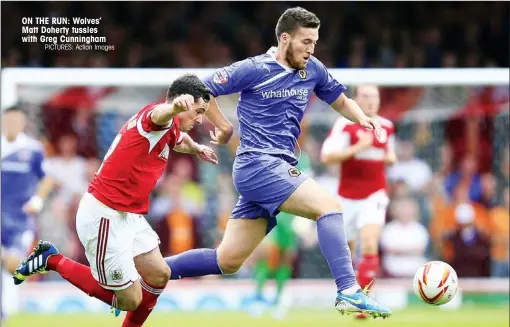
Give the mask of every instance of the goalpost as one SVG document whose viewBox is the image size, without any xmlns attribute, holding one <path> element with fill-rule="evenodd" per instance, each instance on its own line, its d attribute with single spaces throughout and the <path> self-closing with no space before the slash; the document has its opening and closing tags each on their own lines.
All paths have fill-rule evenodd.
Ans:
<svg viewBox="0 0 510 327">
<path fill-rule="evenodd" d="M 73 85 L 108 86 L 167 86 L 176 78 L 184 73 L 194 73 L 201 77 L 211 74 L 215 69 L 139 69 L 95 68 L 91 69 L 85 68 L 4 68 L 2 72 L 1 80 L 2 110 L 19 101 L 18 86 L 23 85 L 40 85 L 69 86 Z M 447 69 L 329 69 L 331 75 L 345 85 L 368 84 L 376 84 L 382 86 L 459 86 L 510 85 L 509 69 L 501 68 L 478 68 L 456 69 L 449 68 Z"/>
<path fill-rule="evenodd" d="M 98 125 L 102 129 L 97 133 L 100 153 L 106 149 L 123 121 L 148 103 L 161 100 L 167 88 L 173 80 L 185 73 L 193 73 L 203 78 L 216 70 L 209 68 L 185 69 L 131 69 L 109 68 L 7 68 L 2 70 L 1 81 L 1 100 L 2 110 L 17 103 L 33 105 L 31 111 L 35 111 L 51 98 L 71 87 L 87 87 L 91 90 L 112 87 L 115 91 L 100 99 L 94 101 L 94 111 L 98 117 Z M 389 106 L 393 107 L 408 106 L 397 113 L 398 117 L 388 117 L 396 123 L 406 123 L 407 127 L 400 130 L 408 135 L 412 129 L 409 125 L 418 122 L 442 122 L 459 112 L 477 90 L 492 86 L 496 88 L 495 96 L 501 96 L 501 91 L 507 92 L 510 83 L 509 70 L 505 68 L 467 68 L 421 69 L 410 68 L 408 69 L 329 69 L 331 75 L 349 88 L 361 84 L 375 84 L 380 86 L 383 91 L 393 91 L 397 88 L 407 89 L 415 93 L 416 102 L 397 101 Z M 305 116 L 311 124 L 319 125 L 323 130 L 330 128 L 339 115 L 323 103 L 312 98 Z M 225 114 L 233 123 L 237 123 L 236 106 L 239 95 L 234 94 L 218 98 L 220 106 Z M 431 132 L 442 138 L 444 127 L 431 124 Z M 497 111 L 504 114 L 508 113 L 508 98 L 499 107 Z M 38 122 L 39 112 L 33 112 L 33 118 Z M 508 121 L 502 121 L 501 129 L 508 125 Z M 434 152 L 430 157 L 437 157 Z"/>
</svg>

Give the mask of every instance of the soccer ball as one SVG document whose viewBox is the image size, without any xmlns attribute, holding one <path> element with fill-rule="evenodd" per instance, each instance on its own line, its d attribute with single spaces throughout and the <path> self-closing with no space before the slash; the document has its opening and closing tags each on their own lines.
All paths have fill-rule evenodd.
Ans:
<svg viewBox="0 0 510 327">
<path fill-rule="evenodd" d="M 415 294 L 425 302 L 434 305 L 442 305 L 451 301 L 457 292 L 458 288 L 458 278 L 456 272 L 451 266 L 444 262 L 438 261 L 432 261 L 419 268 L 414 277 L 413 286 Z"/>
</svg>

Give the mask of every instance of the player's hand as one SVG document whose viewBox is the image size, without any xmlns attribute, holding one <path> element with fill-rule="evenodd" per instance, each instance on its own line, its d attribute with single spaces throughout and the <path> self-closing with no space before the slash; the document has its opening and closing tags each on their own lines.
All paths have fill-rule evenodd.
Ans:
<svg viewBox="0 0 510 327">
<path fill-rule="evenodd" d="M 232 135 L 232 133 L 228 133 L 223 131 L 216 127 L 214 132 L 210 130 L 210 136 L 212 140 L 212 141 L 209 142 L 214 145 L 220 145 L 227 144 L 230 139 Z"/>
<path fill-rule="evenodd" d="M 368 132 L 366 132 L 360 133 L 357 144 L 363 149 L 370 147 L 373 143 L 374 139 L 373 133 L 370 131 Z"/>
<path fill-rule="evenodd" d="M 44 204 L 42 199 L 38 196 L 33 196 L 30 200 L 25 203 L 22 209 L 24 213 L 34 215 L 39 213 L 42 209 Z"/>
<path fill-rule="evenodd" d="M 211 163 L 215 165 L 219 164 L 218 163 L 218 159 L 216 154 L 213 149 L 207 146 L 203 145 L 198 145 L 196 155 L 203 161 Z"/>
<path fill-rule="evenodd" d="M 379 139 L 382 133 L 382 128 L 379 122 L 375 119 L 370 117 L 366 117 L 365 119 L 359 122 L 360 125 L 370 130 L 374 130 L 376 138 Z"/>
<path fill-rule="evenodd" d="M 174 111 L 178 113 L 183 112 L 190 110 L 192 110 L 194 102 L 194 97 L 188 94 L 184 94 L 177 97 L 173 100 L 173 107 Z"/>
</svg>

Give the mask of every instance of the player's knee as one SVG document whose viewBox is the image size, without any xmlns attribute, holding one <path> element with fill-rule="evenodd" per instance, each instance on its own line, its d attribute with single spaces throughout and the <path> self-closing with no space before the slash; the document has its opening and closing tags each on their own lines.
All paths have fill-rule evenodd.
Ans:
<svg viewBox="0 0 510 327">
<path fill-rule="evenodd" d="M 161 267 L 152 271 L 151 270 L 151 274 L 147 276 L 143 276 L 143 279 L 148 283 L 153 286 L 158 287 L 162 287 L 166 286 L 170 278 L 171 272 L 170 268 L 166 265 L 161 265 Z"/>
<path fill-rule="evenodd" d="M 241 268 L 244 262 L 242 262 L 238 260 L 227 260 L 229 261 L 220 262 L 220 267 L 223 273 L 223 274 L 228 275 L 234 274 L 238 272 Z"/>
<path fill-rule="evenodd" d="M 322 216 L 325 214 L 335 212 L 343 212 L 343 207 L 341 203 L 338 199 L 334 198 L 329 198 L 325 201 L 321 201 L 323 202 L 318 206 L 317 205 L 317 210 L 313 213 L 311 218 L 316 221 Z"/>
<path fill-rule="evenodd" d="M 238 272 L 241 268 L 244 263 L 245 260 L 239 258 L 234 256 L 226 255 L 220 255 L 220 252 L 218 252 L 218 262 L 221 270 L 223 274 L 228 275 L 234 274 Z"/>
</svg>

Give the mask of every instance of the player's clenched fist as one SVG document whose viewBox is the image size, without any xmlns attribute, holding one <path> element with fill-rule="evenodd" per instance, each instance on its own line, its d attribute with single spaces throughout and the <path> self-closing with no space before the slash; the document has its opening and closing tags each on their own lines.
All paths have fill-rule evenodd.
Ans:
<svg viewBox="0 0 510 327">
<path fill-rule="evenodd" d="M 192 107 L 194 103 L 194 97 L 188 94 L 184 94 L 177 97 L 173 100 L 173 108 L 175 112 L 183 112 L 188 110 L 192 110 Z"/>
</svg>

